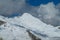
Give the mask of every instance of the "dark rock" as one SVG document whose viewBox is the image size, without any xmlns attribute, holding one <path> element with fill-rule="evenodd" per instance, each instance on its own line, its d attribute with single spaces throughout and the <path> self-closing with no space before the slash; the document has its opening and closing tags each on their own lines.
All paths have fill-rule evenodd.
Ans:
<svg viewBox="0 0 60 40">
<path fill-rule="evenodd" d="M 0 25 L 7 23 L 5 22 L 0 20 Z"/>
<path fill-rule="evenodd" d="M 27 31 L 32 40 L 40 40 L 42 39 L 38 38 L 33 34 L 29 31 Z"/>
<path fill-rule="evenodd" d="M 3 38 L 0 38 L 0 40 L 3 40 Z"/>
</svg>

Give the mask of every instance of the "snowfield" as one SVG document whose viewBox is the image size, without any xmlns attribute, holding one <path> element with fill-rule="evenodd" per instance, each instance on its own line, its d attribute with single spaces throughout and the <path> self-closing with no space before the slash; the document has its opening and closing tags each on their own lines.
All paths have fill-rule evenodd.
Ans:
<svg viewBox="0 0 60 40">
<path fill-rule="evenodd" d="M 18 27 L 19 26 L 10 25 L 12 24 L 6 23 L 8 24 L 1 25 L 0 28 L 0 37 L 4 38 L 2 39 L 5 40 L 31 40 L 31 39 L 26 31 L 26 29 Z"/>
<path fill-rule="evenodd" d="M 28 30 L 34 35 L 37 37 L 42 39 L 43 40 L 60 40 L 60 29 L 57 28 L 59 27 L 55 27 L 51 25 L 44 23 L 40 20 L 39 19 L 34 17 L 30 14 L 28 13 L 24 13 L 23 15 L 19 17 L 20 16 L 12 18 L 8 18 L 1 16 L 0 15 L 0 20 L 7 22 L 2 25 L 0 25 L 0 37 L 4 38 L 2 39 L 5 40 L 32 40 L 27 31 L 25 30 Z"/>
</svg>

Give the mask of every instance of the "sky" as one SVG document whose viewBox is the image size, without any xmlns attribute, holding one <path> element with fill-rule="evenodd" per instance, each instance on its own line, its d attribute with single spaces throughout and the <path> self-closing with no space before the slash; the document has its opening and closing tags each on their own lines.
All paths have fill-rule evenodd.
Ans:
<svg viewBox="0 0 60 40">
<path fill-rule="evenodd" d="M 50 24 L 55 26 L 59 26 L 60 24 L 60 0 L 0 0 L 0 15 L 6 16 L 7 17 L 11 17 L 20 16 L 24 14 L 24 13 L 28 13 L 34 16 L 35 17 L 36 17 L 45 23 Z"/>
<path fill-rule="evenodd" d="M 28 12 L 31 13 L 29 12 L 37 13 L 34 11 L 38 10 L 39 6 L 42 4 L 48 4 L 49 2 L 53 2 L 55 6 L 56 5 L 60 3 L 60 0 L 0 0 L 0 14 L 4 16 L 7 16 L 12 17 L 10 16 L 14 17 L 12 16 L 18 16 L 20 14 L 21 16 L 24 12 Z"/>
<path fill-rule="evenodd" d="M 60 0 L 27 0 L 26 2 L 32 6 L 39 6 L 41 4 L 46 4 L 50 2 L 53 2 L 56 6 L 59 2 L 60 4 Z"/>
</svg>

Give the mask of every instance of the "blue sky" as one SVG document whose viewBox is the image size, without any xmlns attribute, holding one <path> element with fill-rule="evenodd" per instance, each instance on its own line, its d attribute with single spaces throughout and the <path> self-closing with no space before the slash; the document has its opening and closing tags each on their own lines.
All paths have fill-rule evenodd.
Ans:
<svg viewBox="0 0 60 40">
<path fill-rule="evenodd" d="M 50 2 L 53 2 L 56 6 L 56 4 L 60 3 L 60 0 L 26 0 L 26 2 L 30 5 L 35 6 L 39 6 L 41 4 L 46 4 Z"/>
</svg>

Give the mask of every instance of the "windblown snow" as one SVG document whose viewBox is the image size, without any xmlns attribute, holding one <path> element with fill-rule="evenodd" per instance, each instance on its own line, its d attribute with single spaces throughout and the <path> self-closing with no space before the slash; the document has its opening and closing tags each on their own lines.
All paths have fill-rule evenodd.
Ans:
<svg viewBox="0 0 60 40">
<path fill-rule="evenodd" d="M 43 40 L 60 40 L 59 37 L 60 39 L 60 29 L 57 28 L 59 27 L 55 27 L 51 25 L 44 23 L 40 20 L 39 19 L 34 17 L 30 14 L 29 13 L 25 13 L 21 16 L 16 17 L 12 18 L 9 18 L 1 16 L 0 15 L 0 20 L 7 22 L 2 25 L 0 25 L 0 37 L 4 38 L 2 39 L 5 40 L 31 40 L 31 39 L 28 34 L 26 30 L 28 30 L 33 34 L 39 38 L 41 38 Z"/>
</svg>

